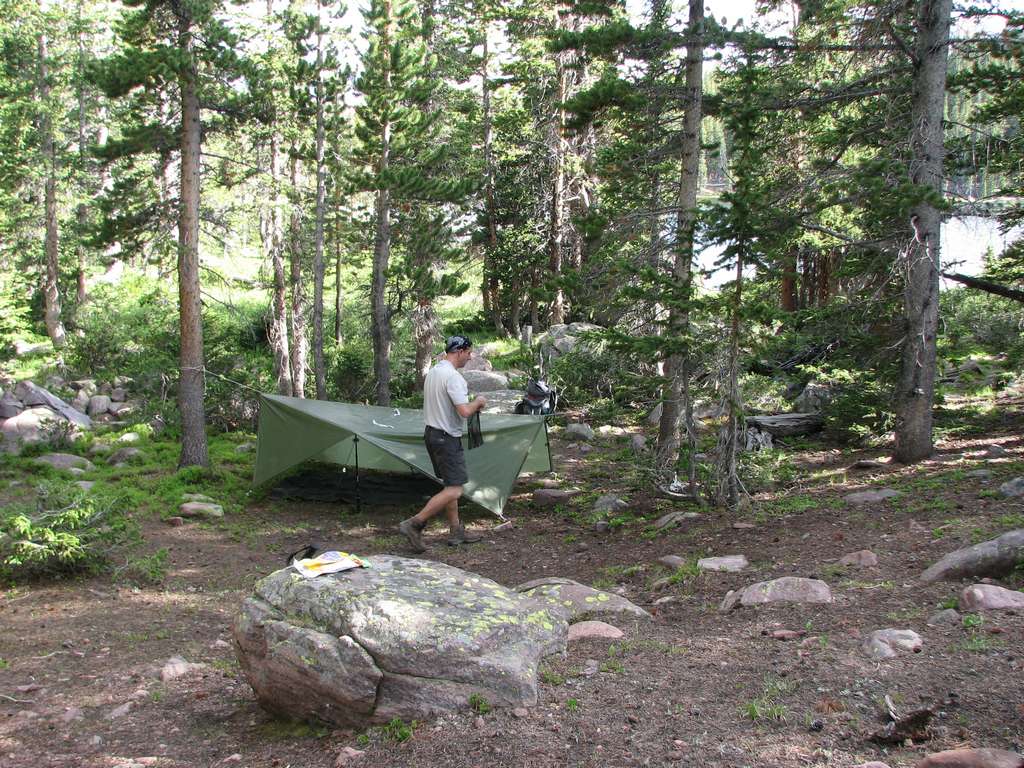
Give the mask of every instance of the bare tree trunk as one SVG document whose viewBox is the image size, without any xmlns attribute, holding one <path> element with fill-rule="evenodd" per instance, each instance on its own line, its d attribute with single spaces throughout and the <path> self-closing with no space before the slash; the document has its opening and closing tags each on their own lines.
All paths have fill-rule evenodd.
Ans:
<svg viewBox="0 0 1024 768">
<path fill-rule="evenodd" d="M 904 249 L 906 338 L 904 342 L 897 403 L 894 459 L 904 463 L 917 462 L 933 453 L 933 408 L 936 371 L 936 340 L 938 321 L 940 258 L 940 213 L 927 198 L 913 207 L 911 215 L 912 237 Z M 944 149 L 942 124 L 944 108 L 951 10 L 951 0 L 920 0 L 914 96 L 911 113 L 911 153 L 910 180 L 916 186 L 926 188 L 936 195 L 942 194 Z"/>
<path fill-rule="evenodd" d="M 323 50 L 323 29 L 320 17 L 321 7 L 319 1 L 316 5 L 317 12 L 316 107 L 316 136 L 315 140 L 316 164 L 316 189 L 313 272 L 314 282 L 314 293 L 312 313 L 313 333 L 313 349 L 316 397 L 319 401 L 326 399 L 326 372 L 324 356 L 323 322 L 325 265 L 324 254 L 325 182 L 324 155 L 325 134 L 324 117 L 324 90 L 321 71 L 324 63 Z"/>
<path fill-rule="evenodd" d="M 341 241 L 342 229 L 341 225 L 340 194 L 336 185 L 335 216 L 335 296 L 334 341 L 337 346 L 341 346 L 343 342 L 342 325 L 343 302 L 342 283 L 342 258 Z"/>
<path fill-rule="evenodd" d="M 38 39 L 38 84 L 40 103 L 39 126 L 41 147 L 45 168 L 44 194 L 45 220 L 45 277 L 43 289 L 44 301 L 44 319 L 47 333 L 55 349 L 62 349 L 67 341 L 61 315 L 61 302 L 59 290 L 59 238 L 56 195 L 57 167 L 51 113 L 47 40 L 44 32 Z"/>
<path fill-rule="evenodd" d="M 181 104 L 181 150 L 178 267 L 180 318 L 180 379 L 178 397 L 182 428 L 182 448 L 178 466 L 209 466 L 209 461 L 205 428 L 204 397 L 204 365 L 199 264 L 199 225 L 201 138 L 201 116 L 190 19 L 182 15 L 179 19 L 179 50 L 188 63 L 179 76 Z"/>
<path fill-rule="evenodd" d="M 740 420 L 742 416 L 742 406 L 738 382 L 739 374 L 739 351 L 740 315 L 742 296 L 742 274 L 745 245 L 740 243 L 737 255 L 734 292 L 731 313 L 729 348 L 726 376 L 726 419 L 721 428 L 718 443 L 718 453 L 716 493 L 716 504 L 732 508 L 737 506 L 739 499 L 739 480 L 737 470 L 737 460 Z"/>
<path fill-rule="evenodd" d="M 692 405 L 689 388 L 691 375 L 690 342 L 690 303 L 693 291 L 692 271 L 701 144 L 703 35 L 704 27 L 704 0 L 690 0 L 685 78 L 687 102 L 683 125 L 683 135 L 674 263 L 674 276 L 683 289 L 682 303 L 673 302 L 669 311 L 669 334 L 672 339 L 681 341 L 685 349 L 669 356 L 666 367 L 669 380 L 664 399 L 656 453 L 656 467 L 660 482 L 670 486 L 675 482 L 680 446 L 680 416 L 682 411 L 690 460 L 688 480 L 690 494 L 696 496 L 696 480 L 693 456 L 696 452 Z"/>
<path fill-rule="evenodd" d="M 481 65 L 483 142 L 485 185 L 486 242 L 484 248 L 484 283 L 482 291 L 486 299 L 486 307 L 490 312 L 493 324 L 499 335 L 504 337 L 509 334 L 502 318 L 499 282 L 494 261 L 498 243 L 496 218 L 497 218 L 494 182 L 495 172 L 493 149 L 493 132 L 491 108 L 491 86 L 489 78 L 489 25 L 485 23 Z"/>
<path fill-rule="evenodd" d="M 391 401 L 390 388 L 391 314 L 386 302 L 386 274 L 389 264 L 391 239 L 390 224 L 390 189 L 386 187 L 384 179 L 390 164 L 391 124 L 386 120 L 381 127 L 380 138 L 381 153 L 376 174 L 381 184 L 375 199 L 375 213 L 376 225 L 371 285 L 371 332 L 374 360 L 375 390 L 378 405 L 389 406 Z M 384 12 L 389 20 L 384 29 L 384 33 L 380 44 L 384 50 L 389 50 L 391 43 L 392 9 L 390 0 L 384 0 Z M 392 74 L 388 66 L 385 70 L 383 88 L 385 92 L 390 88 Z"/>
<path fill-rule="evenodd" d="M 301 195 L 298 161 L 293 151 L 290 161 L 290 182 L 294 198 L 291 203 L 288 245 L 290 266 L 291 308 L 288 319 L 288 331 L 290 342 L 290 366 L 292 381 L 292 396 L 301 398 L 305 398 L 305 389 L 308 348 L 306 332 L 306 312 L 302 265 L 303 243 L 300 199 Z"/>
<path fill-rule="evenodd" d="M 548 240 L 549 268 L 550 277 L 557 280 L 561 277 L 563 261 L 563 244 L 565 223 L 564 200 L 565 176 L 565 141 L 564 136 L 566 117 L 564 105 L 567 88 L 567 73 L 564 59 L 565 52 L 555 53 L 556 71 L 555 113 L 550 136 L 552 157 L 551 184 L 551 203 Z M 562 324 L 565 320 L 565 298 L 562 288 L 557 286 L 549 307 L 549 324 Z"/>
<path fill-rule="evenodd" d="M 78 0 L 76 8 L 77 16 L 77 37 L 78 49 L 77 72 L 78 132 L 79 177 L 82 181 L 79 191 L 82 198 L 77 207 L 76 212 L 77 229 L 76 236 L 77 271 L 76 280 L 76 306 L 80 306 L 86 301 L 86 251 L 84 243 L 85 235 L 88 225 L 88 208 L 84 199 L 86 191 L 85 187 L 87 146 L 86 141 L 86 100 L 85 96 L 86 68 L 86 56 L 85 43 L 82 25 L 82 0 Z"/>
<path fill-rule="evenodd" d="M 280 138 L 275 132 L 270 138 L 269 161 L 272 190 L 270 208 L 267 212 L 264 230 L 264 247 L 270 258 L 273 272 L 272 317 L 270 333 L 277 393 L 290 397 L 293 393 L 293 382 L 290 361 L 287 301 L 287 284 L 285 271 L 283 247 L 283 215 L 284 203 L 281 193 L 281 163 Z"/>
</svg>

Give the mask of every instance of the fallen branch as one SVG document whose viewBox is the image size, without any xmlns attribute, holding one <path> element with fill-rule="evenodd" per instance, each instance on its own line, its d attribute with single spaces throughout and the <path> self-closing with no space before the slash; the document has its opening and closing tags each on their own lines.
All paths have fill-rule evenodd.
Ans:
<svg viewBox="0 0 1024 768">
<path fill-rule="evenodd" d="M 983 279 L 972 277 L 957 273 L 941 272 L 943 277 L 963 284 L 969 287 L 1000 296 L 1019 302 L 1024 303 L 1024 291 L 1005 286 Z"/>
</svg>

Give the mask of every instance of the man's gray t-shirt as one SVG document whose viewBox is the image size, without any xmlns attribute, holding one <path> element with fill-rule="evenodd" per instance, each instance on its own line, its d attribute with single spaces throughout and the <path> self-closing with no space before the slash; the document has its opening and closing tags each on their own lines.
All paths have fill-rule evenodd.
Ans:
<svg viewBox="0 0 1024 768">
<path fill-rule="evenodd" d="M 463 429 L 463 420 L 454 406 L 468 403 L 468 386 L 466 381 L 458 372 L 449 360 L 445 359 L 437 363 L 428 373 L 424 382 L 424 418 L 426 425 L 442 430 L 454 437 L 461 437 Z"/>
</svg>

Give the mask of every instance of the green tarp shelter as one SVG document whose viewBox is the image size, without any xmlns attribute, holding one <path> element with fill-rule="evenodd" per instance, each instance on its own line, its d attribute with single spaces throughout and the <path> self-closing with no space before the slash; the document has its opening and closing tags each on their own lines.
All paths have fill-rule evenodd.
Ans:
<svg viewBox="0 0 1024 768">
<path fill-rule="evenodd" d="M 304 462 L 313 460 L 357 468 L 399 473 L 420 473 L 442 483 L 435 475 L 423 441 L 423 411 L 341 403 L 261 394 L 257 452 L 254 484 L 261 485 Z M 481 418 L 483 445 L 465 452 L 469 480 L 463 496 L 500 516 L 516 479 L 523 472 L 544 472 L 552 469 L 544 417 L 486 413 Z"/>
</svg>

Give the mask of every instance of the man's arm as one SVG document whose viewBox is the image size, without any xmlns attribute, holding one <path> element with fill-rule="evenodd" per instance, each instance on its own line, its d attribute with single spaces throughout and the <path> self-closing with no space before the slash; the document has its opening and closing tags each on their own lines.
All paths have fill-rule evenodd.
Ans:
<svg viewBox="0 0 1024 768">
<path fill-rule="evenodd" d="M 486 406 L 487 402 L 483 396 L 478 395 L 472 402 L 464 404 L 455 404 L 455 408 L 461 417 L 468 418 L 479 411 L 483 410 Z"/>
</svg>

